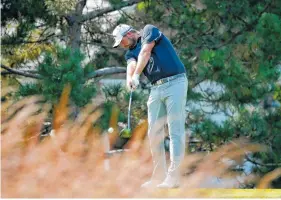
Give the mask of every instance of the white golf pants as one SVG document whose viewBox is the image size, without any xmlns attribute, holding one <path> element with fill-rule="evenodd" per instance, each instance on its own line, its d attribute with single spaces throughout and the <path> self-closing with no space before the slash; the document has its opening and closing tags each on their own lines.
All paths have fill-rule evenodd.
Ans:
<svg viewBox="0 0 281 200">
<path fill-rule="evenodd" d="M 153 173 L 151 179 L 154 180 L 163 181 L 167 175 L 168 176 L 173 177 L 177 179 L 180 175 L 179 169 L 180 165 L 183 160 L 185 153 L 185 145 L 186 141 L 185 132 L 185 107 L 186 103 L 187 89 L 188 81 L 184 73 L 183 75 L 160 85 L 152 86 L 147 104 L 148 108 L 148 121 L 149 125 L 148 130 L 148 134 L 150 145 L 153 161 L 154 168 Z M 170 158 L 171 162 L 168 171 L 166 165 L 166 159 L 164 145 L 164 125 L 166 123 L 168 124 L 168 128 L 170 140 Z"/>
</svg>

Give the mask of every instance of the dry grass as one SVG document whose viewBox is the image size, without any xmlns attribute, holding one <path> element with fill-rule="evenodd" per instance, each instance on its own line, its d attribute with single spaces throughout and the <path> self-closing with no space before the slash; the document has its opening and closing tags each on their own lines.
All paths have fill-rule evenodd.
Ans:
<svg viewBox="0 0 281 200">
<path fill-rule="evenodd" d="M 226 177 L 231 178 L 237 175 L 228 169 L 232 166 L 223 160 L 227 159 L 238 160 L 248 151 L 254 152 L 264 150 L 262 146 L 248 143 L 241 139 L 219 148 L 218 151 L 208 154 L 197 153 L 186 156 L 181 170 L 183 175 L 181 188 L 172 190 L 160 190 L 154 189 L 146 190 L 140 189 L 140 185 L 148 179 L 152 171 L 152 163 L 146 135 L 147 121 L 135 129 L 133 137 L 127 145 L 130 151 L 120 154 L 115 154 L 109 158 L 104 155 L 105 146 L 101 130 L 92 126 L 103 113 L 99 106 L 92 104 L 87 106 L 80 114 L 75 121 L 68 119 L 69 108 L 67 107 L 69 88 L 66 87 L 60 102 L 56 107 L 53 123 L 54 127 L 54 136 L 45 138 L 41 143 L 38 138 L 40 130 L 50 108 L 49 105 L 40 103 L 41 97 L 31 97 L 13 104 L 7 103 L 2 105 L 1 149 L 2 151 L 1 186 L 3 198 L 83 198 L 104 197 L 108 198 L 159 197 L 198 197 L 206 195 L 190 188 L 201 188 L 203 182 L 205 186 L 213 187 L 206 182 L 210 176 L 222 178 Z M 276 174 L 272 174 L 261 180 L 260 187 L 267 187 Z M 110 137 L 111 146 L 117 137 L 117 130 Z M 116 126 L 116 112 L 110 122 L 112 126 Z M 256 176 L 247 177 L 246 181 L 258 181 Z M 105 169 L 105 163 L 108 158 L 110 167 Z"/>
</svg>

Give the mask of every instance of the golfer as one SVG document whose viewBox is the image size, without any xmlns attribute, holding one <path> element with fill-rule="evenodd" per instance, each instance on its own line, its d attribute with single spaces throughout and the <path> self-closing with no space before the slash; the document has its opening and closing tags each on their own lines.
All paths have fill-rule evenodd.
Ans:
<svg viewBox="0 0 281 200">
<path fill-rule="evenodd" d="M 114 29 L 113 34 L 115 41 L 113 47 L 121 47 L 127 50 L 125 57 L 127 64 L 127 88 L 134 90 L 139 86 L 139 78 L 142 72 L 148 79 L 152 85 L 149 97 L 147 104 L 148 108 L 148 133 L 154 166 L 153 173 L 150 180 L 142 185 L 142 187 L 174 188 L 179 187 L 180 181 L 180 165 L 183 160 L 185 152 L 185 111 L 187 88 L 188 83 L 185 68 L 169 39 L 156 27 L 152 25 L 146 25 L 141 32 L 126 24 L 120 24 Z M 167 121 L 170 139 L 170 158 L 171 162 L 167 171 L 164 144 L 164 132 L 163 130 L 165 122 Z"/>
</svg>

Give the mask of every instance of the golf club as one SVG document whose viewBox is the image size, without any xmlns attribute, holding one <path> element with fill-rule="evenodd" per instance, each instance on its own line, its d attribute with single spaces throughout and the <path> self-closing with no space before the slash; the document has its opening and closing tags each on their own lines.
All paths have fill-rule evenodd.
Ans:
<svg viewBox="0 0 281 200">
<path fill-rule="evenodd" d="M 131 106 L 132 98 L 133 90 L 131 90 L 130 93 L 129 104 L 128 111 L 128 115 L 127 124 L 128 124 L 126 128 L 122 129 L 119 135 L 121 136 L 119 137 L 126 138 L 130 138 L 131 136 L 131 131 L 130 122 Z"/>
</svg>

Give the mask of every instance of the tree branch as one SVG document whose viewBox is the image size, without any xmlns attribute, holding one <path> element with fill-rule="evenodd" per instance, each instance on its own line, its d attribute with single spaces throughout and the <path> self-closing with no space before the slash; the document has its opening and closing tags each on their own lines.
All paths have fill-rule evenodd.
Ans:
<svg viewBox="0 0 281 200">
<path fill-rule="evenodd" d="M 261 163 L 250 158 L 248 157 L 250 156 L 245 155 L 246 161 L 247 159 L 250 163 L 251 162 L 256 165 L 264 166 L 269 167 L 280 167 L 281 165 L 281 163 Z"/>
<path fill-rule="evenodd" d="M 25 40 L 18 41 L 8 42 L 4 41 L 3 40 L 2 45 L 13 45 L 22 44 L 26 44 L 39 43 L 48 42 L 51 37 L 55 36 L 55 33 L 53 33 L 47 36 L 46 37 L 46 38 L 40 40 L 34 41 L 23 41 Z"/>
<path fill-rule="evenodd" d="M 245 32 L 245 29 L 243 29 L 237 32 L 238 33 L 233 34 L 231 38 L 228 40 L 215 47 L 211 48 L 212 50 L 216 50 L 231 43 L 232 42 L 240 35 L 244 32 Z"/>
<path fill-rule="evenodd" d="M 95 78 L 108 75 L 118 74 L 122 73 L 126 73 L 126 68 L 124 67 L 107 67 L 105 68 L 104 68 L 97 70 L 91 74 L 86 78 L 90 79 Z M 13 69 L 2 64 L 1 63 L 1 68 L 2 68 L 8 71 L 1 71 L 1 75 L 5 75 L 10 74 L 18 75 L 26 77 L 38 79 L 42 79 L 42 76 L 41 76 L 37 74 L 30 73 L 30 71 L 25 71 Z"/>
<path fill-rule="evenodd" d="M 86 41 L 81 41 L 81 44 L 87 44 L 85 45 L 89 44 L 94 45 L 101 47 L 108 48 L 112 48 L 112 46 L 110 45 L 103 44 L 99 41 L 92 40 L 88 42 Z"/>
<path fill-rule="evenodd" d="M 268 8 L 272 2 L 271 1 L 267 3 L 262 11 L 257 15 L 258 17 L 254 20 L 253 21 L 248 23 L 249 22 L 244 21 L 240 16 L 239 19 L 243 21 L 243 23 L 247 26 L 233 35 L 232 36 L 230 39 L 219 45 L 215 47 L 211 48 L 211 49 L 216 50 L 222 47 L 227 45 L 232 42 L 236 39 L 236 37 L 240 35 L 246 31 L 251 31 L 255 26 L 258 22 L 260 17 L 261 17 L 261 16 Z M 237 15 L 236 17 L 238 17 Z"/>
<path fill-rule="evenodd" d="M 122 73 L 126 73 L 126 68 L 124 67 L 107 67 L 105 68 L 104 68 L 97 70 L 92 74 L 87 77 L 88 79 L 95 78 L 107 75 L 117 74 Z"/>
<path fill-rule="evenodd" d="M 130 0 L 126 2 L 123 2 L 123 3 L 116 6 L 110 6 L 107 8 L 105 8 L 97 10 L 92 11 L 82 16 L 82 18 L 78 21 L 81 23 L 86 22 L 84 21 L 90 20 L 97 17 L 103 16 L 103 15 L 111 12 L 114 11 L 118 10 L 125 7 L 131 6 L 138 3 L 144 1 L 142 0 Z"/>
<path fill-rule="evenodd" d="M 33 74 L 26 72 L 14 69 L 13 69 L 2 64 L 1 63 L 1 68 L 5 69 L 6 70 L 12 74 L 20 75 L 26 77 L 38 79 L 40 79 L 43 77 L 39 76 L 41 75 Z M 2 73 L 1 71 L 1 75 L 8 74 L 4 72 Z"/>
</svg>

